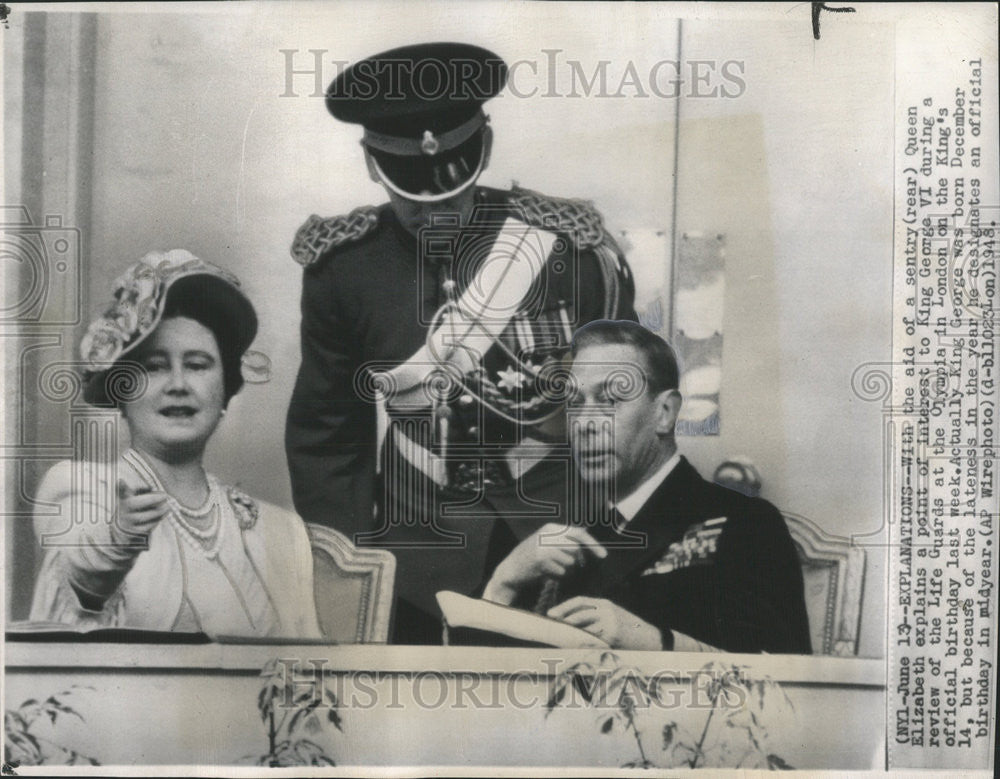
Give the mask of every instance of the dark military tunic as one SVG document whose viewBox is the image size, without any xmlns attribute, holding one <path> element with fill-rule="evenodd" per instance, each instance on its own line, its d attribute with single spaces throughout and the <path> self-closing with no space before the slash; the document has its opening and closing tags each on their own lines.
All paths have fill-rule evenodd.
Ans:
<svg viewBox="0 0 1000 779">
<path fill-rule="evenodd" d="M 634 319 L 632 278 L 623 257 L 587 203 L 546 198 L 525 190 L 502 191 L 479 188 L 470 226 L 440 231 L 450 242 L 419 240 L 403 228 L 389 206 L 356 210 L 346 217 L 309 220 L 297 234 L 292 253 L 304 266 L 301 333 L 302 363 L 288 413 L 286 442 L 295 506 L 305 520 L 335 527 L 358 544 L 389 548 L 397 556 L 395 630 L 396 642 L 439 643 L 441 626 L 433 594 L 444 588 L 470 594 L 510 549 L 511 538 L 519 540 L 546 522 L 563 521 L 570 463 L 557 393 L 547 392 L 538 368 L 554 368 L 576 327 L 599 318 Z M 390 392 L 387 401 L 389 427 L 379 456 L 374 386 L 378 373 L 410 360 L 425 344 L 441 308 L 464 293 L 486 256 L 475 247 L 492 245 L 504 217 L 510 215 L 559 236 L 523 304 L 475 370 L 431 396 L 425 408 L 396 407 Z M 547 455 L 518 479 L 513 478 L 505 453 L 527 442 L 546 447 Z M 433 472 L 413 457 L 413 450 L 441 459 L 442 467 Z M 407 439 L 408 453 L 401 453 L 399 432 Z"/>
</svg>

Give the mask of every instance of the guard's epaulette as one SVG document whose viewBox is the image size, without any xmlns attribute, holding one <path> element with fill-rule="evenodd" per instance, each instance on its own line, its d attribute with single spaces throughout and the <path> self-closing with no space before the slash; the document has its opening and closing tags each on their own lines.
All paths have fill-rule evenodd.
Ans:
<svg viewBox="0 0 1000 779">
<path fill-rule="evenodd" d="M 294 260 L 305 267 L 310 266 L 332 248 L 358 241 L 375 229 L 378 223 L 378 209 L 373 206 L 363 206 L 353 210 L 347 215 L 323 218 L 315 214 L 311 215 L 296 232 L 290 251 Z"/>
<path fill-rule="evenodd" d="M 581 249 L 595 248 L 609 241 L 613 241 L 605 229 L 602 216 L 589 200 L 551 197 L 538 192 L 518 187 L 515 183 L 508 197 L 508 203 L 516 209 L 520 210 L 523 221 L 532 226 L 564 233 Z"/>
<path fill-rule="evenodd" d="M 634 281 L 621 249 L 604 226 L 603 218 L 591 202 L 586 200 L 551 197 L 534 191 L 518 187 L 515 182 L 508 197 L 508 203 L 521 212 L 517 215 L 526 223 L 539 228 L 561 232 L 571 239 L 579 249 L 589 249 L 594 251 L 604 284 L 605 296 L 604 319 L 617 319 L 621 309 L 631 308 L 634 297 Z"/>
</svg>

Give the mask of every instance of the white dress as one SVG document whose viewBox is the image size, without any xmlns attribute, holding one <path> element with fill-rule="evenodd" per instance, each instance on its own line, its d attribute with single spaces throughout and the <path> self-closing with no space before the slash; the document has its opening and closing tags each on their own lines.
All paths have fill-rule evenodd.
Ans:
<svg viewBox="0 0 1000 779">
<path fill-rule="evenodd" d="M 142 538 L 124 534 L 113 522 L 119 479 L 131 488 L 164 489 L 140 453 L 130 449 L 114 466 L 67 461 L 60 462 L 47 473 L 36 498 L 35 533 L 46 552 L 35 588 L 30 618 L 85 627 L 117 626 L 165 631 L 203 632 L 213 637 L 226 636 L 292 638 L 320 638 L 312 582 L 312 556 L 305 525 L 296 514 L 251 498 L 209 476 L 210 494 L 205 506 L 192 512 L 173 503 L 170 511 L 148 535 L 148 547 Z"/>
</svg>

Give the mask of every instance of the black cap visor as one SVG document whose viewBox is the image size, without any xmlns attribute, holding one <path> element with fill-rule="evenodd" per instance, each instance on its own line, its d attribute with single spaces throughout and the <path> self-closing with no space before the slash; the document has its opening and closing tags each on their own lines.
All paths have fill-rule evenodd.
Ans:
<svg viewBox="0 0 1000 779">
<path fill-rule="evenodd" d="M 455 148 L 432 156 L 424 155 L 396 155 L 368 147 L 383 182 L 400 196 L 419 201 L 437 201 L 456 195 L 471 185 L 482 171 L 484 151 L 483 133 L 479 132 Z"/>
</svg>

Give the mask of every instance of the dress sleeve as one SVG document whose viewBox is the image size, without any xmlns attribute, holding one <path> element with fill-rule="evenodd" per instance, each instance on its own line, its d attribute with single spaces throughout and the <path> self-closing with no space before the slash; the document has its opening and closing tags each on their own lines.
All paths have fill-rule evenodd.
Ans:
<svg viewBox="0 0 1000 779">
<path fill-rule="evenodd" d="M 30 616 L 32 620 L 54 621 L 86 627 L 119 625 L 124 612 L 122 583 L 140 551 L 139 547 L 123 545 L 115 533 L 113 521 L 113 487 L 101 469 L 87 464 L 64 461 L 53 467 L 45 477 L 38 491 L 34 521 L 36 537 L 45 554 L 35 587 Z"/>
<path fill-rule="evenodd" d="M 354 389 L 355 375 L 361 363 L 359 343 L 337 311 L 333 283 L 327 268 L 307 269 L 304 276 L 301 306 L 301 363 L 287 416 L 285 441 L 295 508 L 305 521 L 333 527 L 350 536 L 371 529 L 373 517 L 376 446 L 376 418 L 374 405 L 357 396 Z"/>
<path fill-rule="evenodd" d="M 289 638 L 322 639 L 317 617 L 314 591 L 312 550 L 305 524 L 297 514 L 269 503 L 253 500 L 260 514 L 250 529 L 244 530 L 244 544 L 255 568 L 263 576 L 263 583 L 278 614 L 282 635 Z"/>
</svg>

